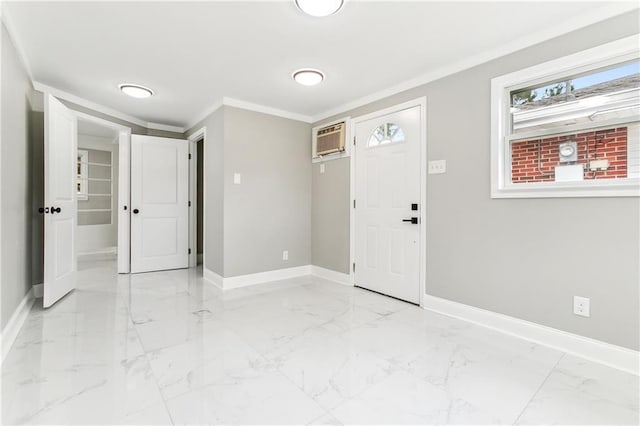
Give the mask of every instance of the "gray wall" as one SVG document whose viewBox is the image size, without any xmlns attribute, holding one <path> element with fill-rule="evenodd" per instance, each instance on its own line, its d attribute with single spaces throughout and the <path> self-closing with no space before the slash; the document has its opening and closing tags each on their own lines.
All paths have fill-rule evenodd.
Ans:
<svg viewBox="0 0 640 426">
<path fill-rule="evenodd" d="M 31 112 L 28 97 L 32 89 L 30 81 L 18 57 L 15 49 L 6 31 L 4 24 L 2 24 L 1 114 L 2 127 L 1 134 L 1 196 L 1 255 L 2 259 L 0 275 L 1 283 L 1 315 L 0 324 L 3 329 L 20 303 L 31 288 L 31 252 L 32 192 L 31 179 L 32 179 L 30 119 Z"/>
<path fill-rule="evenodd" d="M 225 162 L 224 239 L 225 243 L 224 276 L 228 277 L 310 264 L 311 257 L 310 238 L 311 200 L 310 124 L 232 107 L 224 107 Z M 239 186 L 233 183 L 233 173 L 241 173 L 242 182 Z M 289 261 L 282 261 L 282 250 L 289 250 Z"/>
<path fill-rule="evenodd" d="M 311 198 L 310 124 L 227 106 L 223 106 L 188 131 L 185 137 L 204 126 L 208 127 L 204 146 L 206 159 L 204 172 L 206 205 L 205 218 L 205 267 L 224 277 L 229 277 L 311 264 L 310 234 Z M 234 173 L 241 173 L 241 185 L 233 184 Z M 289 250 L 289 261 L 282 261 L 282 250 Z"/>
<path fill-rule="evenodd" d="M 312 264 L 321 267 L 349 274 L 350 248 L 349 231 L 350 197 L 350 166 L 349 157 L 338 160 L 325 161 L 325 173 L 321 174 L 319 162 L 313 165 L 312 176 L 312 192 L 313 196 L 312 203 L 311 226 Z"/>
<path fill-rule="evenodd" d="M 447 160 L 447 174 L 429 176 L 427 180 L 427 254 L 426 293 L 538 323 L 633 349 L 639 350 L 640 214 L 640 199 L 630 198 L 490 199 L 490 80 L 494 77 L 637 33 L 639 29 L 639 14 L 635 11 L 588 27 L 399 94 L 336 116 L 350 115 L 354 117 L 423 96 L 427 96 L 427 158 Z M 344 261 L 333 260 L 331 250 L 349 245 L 349 217 L 343 194 L 334 191 L 338 185 L 348 191 L 348 158 L 328 163 L 327 172 L 336 176 L 318 177 L 319 164 L 314 165 L 313 206 L 313 259 L 341 272 L 347 272 Z M 591 298 L 591 318 L 583 318 L 572 314 L 572 299 L 575 294 Z M 341 217 L 323 217 L 321 213 L 329 201 L 342 211 Z M 332 242 L 318 243 L 332 226 L 341 230 Z"/>
</svg>

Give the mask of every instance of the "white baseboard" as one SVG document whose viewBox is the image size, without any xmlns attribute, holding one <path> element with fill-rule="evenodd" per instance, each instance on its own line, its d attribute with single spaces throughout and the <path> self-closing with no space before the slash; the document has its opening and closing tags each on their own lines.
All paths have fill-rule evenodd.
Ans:
<svg viewBox="0 0 640 426">
<path fill-rule="evenodd" d="M 210 282 L 218 288 L 223 290 L 223 282 L 224 278 L 216 273 L 204 267 L 203 268 L 203 279 Z"/>
<path fill-rule="evenodd" d="M 354 286 L 350 275 L 321 267 L 315 265 L 311 265 L 311 274 L 318 277 L 333 281 L 337 283 L 349 286 Z"/>
<path fill-rule="evenodd" d="M 0 335 L 0 343 L 2 355 L 2 361 L 3 361 L 11 348 L 21 329 L 35 300 L 33 296 L 33 289 L 31 289 L 25 296 L 14 312 Z"/>
<path fill-rule="evenodd" d="M 250 274 L 231 277 L 222 277 L 216 273 L 206 268 L 203 268 L 203 278 L 212 283 L 217 287 L 224 290 L 232 289 L 255 285 L 274 281 L 287 279 L 301 276 L 310 275 L 311 265 L 305 265 L 303 266 L 295 267 Z"/>
<path fill-rule="evenodd" d="M 35 298 L 42 298 L 43 296 L 43 284 L 41 283 L 37 284 L 35 284 L 32 286 L 33 296 Z"/>
<path fill-rule="evenodd" d="M 425 294 L 423 306 L 425 309 L 467 321 L 546 346 L 599 363 L 640 376 L 639 362 L 640 358 L 640 353 L 633 350 L 531 322 L 456 302 Z"/>
<path fill-rule="evenodd" d="M 300 276 L 309 275 L 311 269 L 310 265 L 305 265 L 303 266 L 295 267 L 275 270 L 257 273 L 224 278 L 223 281 L 223 289 L 229 289 L 238 288 L 274 281 L 292 278 Z"/>
<path fill-rule="evenodd" d="M 117 247 L 107 247 L 109 248 L 100 249 L 88 252 L 81 252 L 77 253 L 77 257 L 79 261 L 104 260 L 111 260 L 117 258 Z"/>
</svg>

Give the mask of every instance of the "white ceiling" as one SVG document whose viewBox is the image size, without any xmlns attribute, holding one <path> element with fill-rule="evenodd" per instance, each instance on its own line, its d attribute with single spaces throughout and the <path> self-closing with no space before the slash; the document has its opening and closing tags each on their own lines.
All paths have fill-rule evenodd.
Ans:
<svg viewBox="0 0 640 426">
<path fill-rule="evenodd" d="M 248 2 L 67 2 L 63 3 L 5 2 L 5 18 L 35 81 L 146 121 L 182 127 L 191 124 L 225 97 L 291 112 L 316 120 L 338 107 L 411 80 L 438 73 L 464 63 L 470 64 L 534 42 L 635 7 L 636 3 L 588 2 L 369 2 L 347 0 L 342 12 L 326 18 L 312 18 L 301 13 L 292 0 Z M 326 73 L 326 80 L 316 87 L 303 87 L 292 81 L 291 72 L 302 67 L 319 68 Z M 118 91 L 117 85 L 122 82 L 136 82 L 155 89 L 157 95 L 145 100 L 129 98 Z"/>
</svg>

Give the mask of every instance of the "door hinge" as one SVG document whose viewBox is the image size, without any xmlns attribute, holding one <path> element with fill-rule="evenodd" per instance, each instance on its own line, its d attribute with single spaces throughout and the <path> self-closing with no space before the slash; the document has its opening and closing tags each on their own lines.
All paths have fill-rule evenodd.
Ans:
<svg viewBox="0 0 640 426">
<path fill-rule="evenodd" d="M 188 254 L 191 254 L 191 250 L 189 247 L 188 252 Z"/>
<path fill-rule="evenodd" d="M 356 138 L 354 135 L 353 142 L 354 147 L 356 144 Z"/>
<path fill-rule="evenodd" d="M 192 156 L 190 152 L 188 155 L 188 159 L 191 160 L 192 158 Z"/>
<path fill-rule="evenodd" d="M 191 207 L 191 201 L 188 201 L 188 206 Z"/>
<path fill-rule="evenodd" d="M 357 263 L 353 262 L 352 267 L 353 272 L 355 273 L 356 269 L 356 264 Z"/>
<path fill-rule="evenodd" d="M 354 198 L 353 203 L 353 207 L 355 210 L 356 206 L 356 201 Z"/>
</svg>

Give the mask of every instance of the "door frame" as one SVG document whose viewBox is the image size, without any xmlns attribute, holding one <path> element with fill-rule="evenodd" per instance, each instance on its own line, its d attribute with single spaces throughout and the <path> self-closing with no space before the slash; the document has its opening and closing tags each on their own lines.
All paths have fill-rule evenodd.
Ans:
<svg viewBox="0 0 640 426">
<path fill-rule="evenodd" d="M 114 130 L 118 132 L 118 153 L 119 157 L 118 172 L 118 197 L 117 204 L 118 208 L 117 249 L 117 273 L 130 273 L 130 214 L 129 210 L 130 200 L 130 161 L 131 139 L 131 128 L 82 112 L 72 110 L 78 120 L 89 121 Z"/>
<path fill-rule="evenodd" d="M 419 236 L 420 240 L 419 247 L 419 306 L 424 308 L 424 303 L 426 287 L 426 239 L 427 217 L 426 213 L 427 207 L 427 129 L 426 125 L 427 119 L 427 100 L 426 96 L 398 104 L 353 118 L 351 124 L 351 133 L 348 137 L 351 143 L 355 143 L 356 129 L 358 124 L 372 119 L 418 106 L 420 107 L 420 147 L 421 151 L 420 160 L 420 231 Z M 355 177 L 356 149 L 352 149 L 350 161 L 350 199 L 351 203 L 350 214 L 350 282 L 355 286 L 355 272 L 353 266 L 355 262 L 356 240 L 355 232 L 356 220 L 355 209 L 352 204 L 356 198 L 356 181 Z"/>
<path fill-rule="evenodd" d="M 189 215 L 189 245 L 192 249 L 189 258 L 188 264 L 189 268 L 197 267 L 197 220 L 198 202 L 202 202 L 203 215 L 202 222 L 203 244 L 202 261 L 203 269 L 206 264 L 206 240 L 203 239 L 206 234 L 206 181 L 205 177 L 206 171 L 205 164 L 206 152 L 206 139 L 207 127 L 203 126 L 190 135 L 188 137 L 190 159 L 189 166 L 189 197 L 191 204 Z M 203 178 L 202 182 L 203 190 L 203 195 L 202 200 L 198 200 L 197 193 L 197 162 L 202 161 L 203 173 Z M 197 151 L 197 143 L 203 143 L 202 158 L 198 158 Z"/>
</svg>

